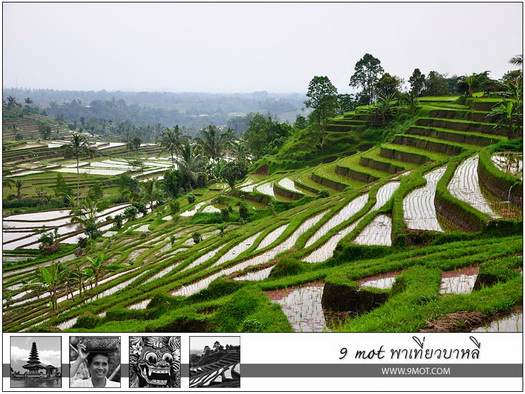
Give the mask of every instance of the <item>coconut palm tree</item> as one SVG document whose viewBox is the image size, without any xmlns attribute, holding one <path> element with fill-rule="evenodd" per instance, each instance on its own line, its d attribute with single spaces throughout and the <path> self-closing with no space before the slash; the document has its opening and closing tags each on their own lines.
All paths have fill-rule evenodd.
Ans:
<svg viewBox="0 0 525 394">
<path fill-rule="evenodd" d="M 149 203 L 151 211 L 155 208 L 155 203 L 161 199 L 162 195 L 157 183 L 156 180 L 149 180 L 151 181 L 142 182 L 140 185 L 142 197 Z"/>
<path fill-rule="evenodd" d="M 17 191 L 17 195 L 18 199 L 21 199 L 21 190 L 24 184 L 24 183 L 21 179 L 17 179 L 14 181 L 14 185 Z"/>
<path fill-rule="evenodd" d="M 77 181 L 77 196 L 76 201 L 77 207 L 79 203 L 80 187 L 79 160 L 81 156 L 86 156 L 91 155 L 93 151 L 89 147 L 88 140 L 86 136 L 78 134 L 74 134 L 71 142 L 67 145 L 65 145 L 65 151 L 64 153 L 65 157 L 76 157 Z"/>
<path fill-rule="evenodd" d="M 522 66 L 522 60 L 523 56 L 521 55 L 517 55 L 513 57 L 509 60 L 510 65 L 511 64 L 517 66 Z"/>
<path fill-rule="evenodd" d="M 84 232 L 89 237 L 94 239 L 100 235 L 100 232 L 96 223 L 98 207 L 97 203 L 88 197 L 82 201 L 81 205 L 71 211 L 72 218 L 71 219 L 71 223 L 80 223 L 84 228 Z"/>
<path fill-rule="evenodd" d="M 161 153 L 169 152 L 172 163 L 172 167 L 175 167 L 175 156 L 179 151 L 182 144 L 186 141 L 186 137 L 182 133 L 178 125 L 174 125 L 173 130 L 166 128 L 166 131 L 161 134 L 159 140 L 156 142 L 162 147 Z"/>
<path fill-rule="evenodd" d="M 198 145 L 193 145 L 186 141 L 182 146 L 180 152 L 180 157 L 176 161 L 179 170 L 183 175 L 188 186 L 189 190 L 193 190 L 193 186 L 196 182 L 197 173 L 201 172 L 204 166 L 204 162 L 200 146 Z"/>
<path fill-rule="evenodd" d="M 219 129 L 215 126 L 209 124 L 208 128 L 200 130 L 200 135 L 199 142 L 205 155 L 211 160 L 216 163 L 223 155 L 223 151 L 226 145 L 226 134 L 220 133 Z"/>
</svg>

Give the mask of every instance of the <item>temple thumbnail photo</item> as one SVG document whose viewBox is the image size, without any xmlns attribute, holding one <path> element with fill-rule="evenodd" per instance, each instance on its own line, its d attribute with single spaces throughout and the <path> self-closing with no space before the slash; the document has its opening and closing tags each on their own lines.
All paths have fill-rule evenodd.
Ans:
<svg viewBox="0 0 525 394">
<path fill-rule="evenodd" d="M 11 337 L 10 370 L 10 388 L 58 388 L 62 387 L 61 378 L 61 337 Z"/>
</svg>

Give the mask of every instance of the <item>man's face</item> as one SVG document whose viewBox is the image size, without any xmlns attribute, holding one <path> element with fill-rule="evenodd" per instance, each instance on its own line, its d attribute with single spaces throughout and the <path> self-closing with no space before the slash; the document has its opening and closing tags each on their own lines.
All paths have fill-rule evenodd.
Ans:
<svg viewBox="0 0 525 394">
<path fill-rule="evenodd" d="M 109 361 L 108 357 L 101 355 L 96 355 L 93 359 L 89 367 L 90 372 L 92 377 L 99 379 L 106 377 L 108 371 L 108 367 Z"/>
</svg>

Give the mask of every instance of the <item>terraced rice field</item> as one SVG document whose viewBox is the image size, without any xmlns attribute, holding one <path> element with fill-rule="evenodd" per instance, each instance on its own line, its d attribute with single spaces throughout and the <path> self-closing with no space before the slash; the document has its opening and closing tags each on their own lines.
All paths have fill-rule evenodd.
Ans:
<svg viewBox="0 0 525 394">
<path fill-rule="evenodd" d="M 84 234 L 70 235 L 80 231 L 82 227 L 78 224 L 71 224 L 71 212 L 68 210 L 59 210 L 55 211 L 51 211 L 28 214 L 12 215 L 4 218 L 3 225 L 3 250 L 24 249 L 38 249 L 42 227 L 44 226 L 49 230 L 57 227 L 62 243 L 76 243 L 77 238 Z M 113 215 L 122 214 L 129 204 L 122 204 L 107 209 L 97 213 L 96 223 L 105 222 L 107 215 Z M 109 229 L 112 225 L 101 227 L 101 231 Z"/>
<path fill-rule="evenodd" d="M 477 172 L 479 157 L 476 155 L 465 160 L 458 166 L 451 181 L 449 182 L 448 189 L 453 196 L 458 199 L 465 202 L 480 211 L 494 218 L 499 218 L 500 216 L 493 211 L 489 203 L 483 195 L 479 184 L 479 180 Z"/>
<path fill-rule="evenodd" d="M 472 292 L 477 276 L 477 267 L 470 267 L 457 271 L 453 271 L 443 272 L 442 277 L 440 288 L 440 294 L 468 294 Z"/>
<path fill-rule="evenodd" d="M 241 330 L 244 323 L 254 320 L 262 326 L 285 318 L 296 332 L 337 330 L 360 331 L 364 327 L 373 331 L 407 329 L 407 322 L 389 312 L 395 302 L 354 316 L 334 327 L 331 315 L 320 306 L 323 293 L 331 275 L 338 275 L 336 283 L 347 281 L 358 294 L 370 293 L 370 287 L 386 297 L 396 283 L 396 292 L 389 297 L 424 300 L 431 299 L 438 304 L 459 295 L 469 302 L 476 303 L 480 293 L 473 288 L 478 274 L 486 261 L 506 265 L 497 285 L 483 288 L 484 292 L 517 301 L 516 255 L 520 250 L 519 235 L 503 234 L 496 239 L 469 239 L 453 247 L 439 243 L 447 229 L 438 223 L 435 202 L 436 186 L 445 172 L 445 163 L 424 174 L 426 185 L 412 190 L 414 176 L 403 178 L 412 171 L 419 175 L 417 166 L 434 160 L 447 161 L 454 155 L 436 151 L 440 149 L 483 149 L 472 145 L 452 143 L 436 138 L 413 135 L 340 161 L 360 174 L 348 172 L 357 178 L 368 174 L 381 180 L 367 183 L 336 173 L 337 163 L 321 164 L 314 168 L 282 172 L 270 176 L 252 175 L 232 193 L 226 188 L 216 186 L 194 192 L 200 202 L 188 205 L 183 197 L 179 200 L 184 209 L 175 221 L 165 207 L 120 231 L 107 232 L 98 242 L 111 269 L 101 277 L 99 283 L 80 299 L 78 288 L 68 295 L 63 287 L 57 290 L 59 313 L 46 309 L 50 294 L 43 291 L 29 291 L 23 284 L 37 267 L 49 266 L 52 261 L 39 260 L 33 265 L 16 265 L 17 251 L 3 259 L 15 269 L 3 273 L 4 288 L 13 293 L 10 299 L 4 299 L 4 328 L 30 330 L 38 325 L 48 324 L 61 330 L 70 329 L 81 322 L 78 317 L 86 311 L 99 319 L 94 330 L 114 330 L 116 322 L 106 320 L 110 309 L 123 312 L 123 330 L 140 325 L 141 329 L 168 331 L 188 327 L 204 330 L 236 302 L 237 291 L 253 292 L 253 302 L 268 303 L 264 310 L 249 310 L 233 330 Z M 75 226 L 69 223 L 69 210 L 11 216 L 4 219 L 4 247 L 35 247 L 38 227 L 58 227 L 64 243 L 76 241 Z M 496 220 L 503 220 L 492 208 L 481 192 L 477 173 L 478 155 L 474 155 L 459 164 L 447 188 L 453 196 Z M 256 216 L 255 205 L 264 212 L 267 200 L 274 202 L 277 210 L 249 223 L 228 223 L 227 230 L 219 237 L 218 222 L 211 221 L 225 201 L 234 208 L 244 201 Z M 134 169 L 125 161 L 112 159 L 83 162 L 83 169 L 127 172 Z M 141 174 L 154 176 L 172 166 L 170 161 L 151 158 L 144 163 L 152 168 Z M 428 317 L 423 317 L 426 305 L 415 303 L 409 307 L 418 310 L 408 318 L 418 320 L 409 330 L 418 330 Z M 421 245 L 402 248 L 392 241 L 424 232 Z M 274 182 L 284 189 L 304 195 L 300 202 L 274 195 Z M 145 311 L 157 313 L 157 307 L 147 307 L 154 298 L 164 309 L 158 319 L 143 321 Z M 87 259 L 70 254 L 64 257 L 67 266 L 86 265 Z M 409 193 L 403 198 L 401 215 L 394 195 L 402 184 Z M 227 370 L 204 380 L 217 385 L 229 379 Z M 200 292 L 220 277 L 218 296 Z M 99 214 L 99 221 L 123 211 L 125 204 Z M 279 269 L 298 269 L 287 276 L 269 276 L 279 262 Z M 355 258 L 347 252 L 371 250 L 372 257 Z M 496 154 L 492 160 L 503 170 L 508 164 Z M 332 257 L 338 244 L 343 252 L 325 264 L 304 264 L 325 262 Z M 196 244 L 192 236 L 195 231 L 202 235 L 201 243 Z M 520 312 L 511 324 L 522 325 Z M 61 167 L 77 172 L 76 163 Z M 39 171 L 41 167 L 24 167 L 22 171 Z M 316 195 L 320 190 L 330 190 L 329 195 Z M 302 192 L 293 179 L 307 187 Z M 365 248 L 373 245 L 388 246 L 393 248 Z M 269 315 L 269 323 L 259 317 Z M 111 223 L 101 229 L 110 231 Z M 440 121 L 430 117 L 426 121 Z M 448 121 L 449 126 L 460 127 Z"/>
<path fill-rule="evenodd" d="M 392 220 L 389 216 L 385 215 L 379 215 L 374 218 L 372 222 L 365 227 L 361 232 L 353 241 L 353 243 L 361 245 L 370 245 L 391 246 L 392 244 L 391 236 L 392 232 Z"/>
<path fill-rule="evenodd" d="M 248 267 L 260 265 L 269 262 L 279 254 L 284 252 L 293 247 L 299 237 L 322 218 L 326 211 L 312 217 L 299 226 L 297 230 L 289 237 L 285 241 L 271 249 L 266 251 L 261 254 L 237 264 L 233 265 L 232 267 L 226 268 L 199 281 L 183 287 L 171 293 L 173 296 L 186 296 L 194 294 L 207 287 L 214 280 L 221 276 L 231 274 L 237 271 L 240 271 Z"/>
<path fill-rule="evenodd" d="M 349 226 L 341 230 L 321 246 L 316 249 L 302 260 L 302 261 L 310 263 L 317 263 L 322 262 L 333 256 L 333 253 L 338 243 L 355 229 L 362 219 L 362 217 Z M 393 194 L 400 184 L 397 180 L 393 182 L 389 182 L 379 188 L 376 195 L 376 202 L 369 212 L 373 212 L 376 211 L 389 201 Z M 364 196 L 362 200 L 357 201 L 357 207 L 364 201 Z"/>
<path fill-rule="evenodd" d="M 269 294 L 270 299 L 279 304 L 295 332 L 329 332 L 321 304 L 321 300 L 324 288 L 324 283 L 316 283 L 302 286 L 284 291 L 274 291 Z"/>
<path fill-rule="evenodd" d="M 522 155 L 512 154 L 512 155 L 500 153 L 497 153 L 493 155 L 492 154 L 491 158 L 494 164 L 502 171 L 523 180 L 523 162 Z"/>
<path fill-rule="evenodd" d="M 409 229 L 444 232 L 438 221 L 434 201 L 437 183 L 440 180 L 446 169 L 445 167 L 440 167 L 424 175 L 426 181 L 426 185 L 413 191 L 407 195 L 403 201 L 403 206 L 404 220 Z"/>
</svg>

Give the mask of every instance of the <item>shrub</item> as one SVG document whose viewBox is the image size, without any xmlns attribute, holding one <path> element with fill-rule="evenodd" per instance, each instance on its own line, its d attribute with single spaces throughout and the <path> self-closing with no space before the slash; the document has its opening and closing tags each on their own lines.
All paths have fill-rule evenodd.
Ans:
<svg viewBox="0 0 525 394">
<path fill-rule="evenodd" d="M 75 328 L 80 328 L 91 329 L 97 327 L 97 325 L 99 325 L 101 319 L 97 316 L 89 312 L 86 312 L 80 316 L 77 321 L 75 325 Z"/>
<path fill-rule="evenodd" d="M 190 192 L 187 196 L 187 199 L 189 204 L 193 204 L 195 201 L 195 195 L 191 193 Z"/>
<path fill-rule="evenodd" d="M 318 197 L 321 198 L 326 198 L 330 196 L 330 194 L 328 190 L 321 190 L 320 192 L 319 190 Z"/>
<path fill-rule="evenodd" d="M 192 236 L 194 243 L 197 244 L 201 242 L 202 240 L 202 235 L 198 232 L 197 231 L 193 233 Z"/>
<path fill-rule="evenodd" d="M 114 217 L 115 228 L 116 227 L 119 231 L 122 227 L 124 218 L 121 214 L 119 214 Z"/>
<path fill-rule="evenodd" d="M 252 318 L 249 318 L 244 321 L 241 327 L 241 332 L 264 332 L 264 325 L 260 322 L 259 321 Z"/>
<path fill-rule="evenodd" d="M 249 212 L 247 207 L 246 204 L 242 203 L 241 203 L 239 207 L 239 214 L 241 219 L 245 221 L 247 221 L 249 218 Z"/>
<path fill-rule="evenodd" d="M 173 214 L 177 214 L 180 210 L 180 206 L 179 202 L 175 201 L 171 200 L 173 201 L 170 201 L 168 205 L 169 205 L 170 212 Z"/>
<path fill-rule="evenodd" d="M 290 275 L 295 275 L 300 273 L 304 271 L 304 265 L 296 259 L 291 257 L 285 257 L 278 262 L 271 271 L 270 276 L 272 278 L 277 278 Z"/>
<path fill-rule="evenodd" d="M 222 210 L 221 208 L 221 218 L 223 222 L 224 222 L 228 221 L 229 217 L 229 213 L 228 209 L 223 208 Z"/>
<path fill-rule="evenodd" d="M 138 209 L 134 206 L 130 206 L 126 208 L 124 212 L 124 217 L 130 221 L 135 219 L 138 214 Z"/>
</svg>

